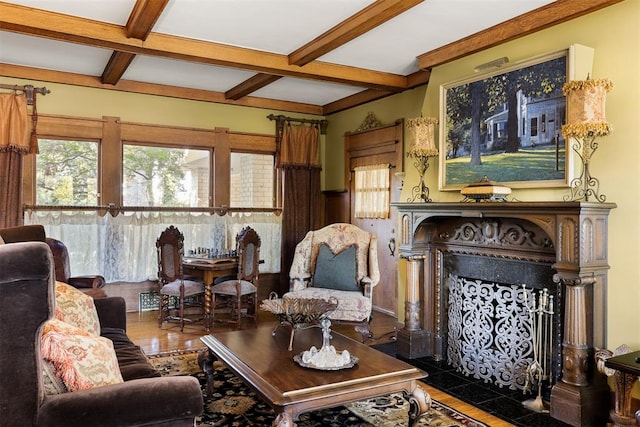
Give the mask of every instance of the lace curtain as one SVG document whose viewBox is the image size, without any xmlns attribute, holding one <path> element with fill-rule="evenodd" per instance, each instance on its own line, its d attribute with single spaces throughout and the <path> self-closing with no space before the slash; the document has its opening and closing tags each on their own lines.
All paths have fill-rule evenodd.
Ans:
<svg viewBox="0 0 640 427">
<path fill-rule="evenodd" d="M 262 273 L 276 273 L 280 271 L 281 217 L 270 213 L 235 213 L 222 216 L 199 213 L 129 212 L 114 217 L 110 215 L 100 216 L 96 212 L 78 211 L 39 211 L 25 214 L 24 224 L 41 224 L 45 227 L 46 235 L 61 240 L 68 247 L 71 265 L 71 271 L 74 276 L 97 274 L 102 274 L 107 282 L 156 280 L 157 276 L 157 258 L 155 244 L 157 238 L 164 229 L 171 225 L 176 226 L 185 236 L 185 254 L 191 249 L 200 247 L 209 248 L 219 252 L 235 249 L 235 236 L 246 225 L 255 229 L 261 239 L 261 258 L 265 262 L 259 266 Z"/>
<path fill-rule="evenodd" d="M 354 171 L 355 179 L 355 201 L 354 214 L 356 218 L 376 218 L 385 219 L 389 217 L 390 189 L 389 164 L 373 165 L 356 167 Z"/>
</svg>

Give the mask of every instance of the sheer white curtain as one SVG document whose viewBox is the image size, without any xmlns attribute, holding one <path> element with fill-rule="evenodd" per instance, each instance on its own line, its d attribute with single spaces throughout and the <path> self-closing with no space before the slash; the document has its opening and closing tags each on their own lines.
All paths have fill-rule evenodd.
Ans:
<svg viewBox="0 0 640 427">
<path fill-rule="evenodd" d="M 157 278 L 157 261 L 155 243 L 160 233 L 170 225 L 176 226 L 185 236 L 185 253 L 194 248 L 203 247 L 219 252 L 235 249 L 235 236 L 245 226 L 250 226 L 257 231 L 262 241 L 261 256 L 264 263 L 260 265 L 261 272 L 273 273 L 280 272 L 281 217 L 270 213 L 233 214 L 222 216 L 199 213 L 129 212 L 113 217 L 109 214 L 101 216 L 94 212 L 76 211 L 39 211 L 25 214 L 25 224 L 43 224 L 47 236 L 62 240 L 69 250 L 71 271 L 74 276 L 89 274 L 102 274 L 107 282 L 120 281 L 141 281 Z"/>
<path fill-rule="evenodd" d="M 385 219 L 389 217 L 390 194 L 390 189 L 389 164 L 374 165 L 357 167 L 354 169 L 355 175 L 355 202 L 354 213 L 356 218 L 376 218 Z"/>
</svg>

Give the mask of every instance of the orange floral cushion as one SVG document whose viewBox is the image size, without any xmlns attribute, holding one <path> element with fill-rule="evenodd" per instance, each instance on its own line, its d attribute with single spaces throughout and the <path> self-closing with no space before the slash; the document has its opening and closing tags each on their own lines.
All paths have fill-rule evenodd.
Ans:
<svg viewBox="0 0 640 427">
<path fill-rule="evenodd" d="M 55 369 L 55 375 L 62 380 L 68 391 L 77 391 L 105 385 L 115 384 L 123 382 L 113 344 L 109 339 L 95 335 L 54 318 L 44 324 L 41 340 L 41 352 L 44 359 L 52 363 Z"/>
<path fill-rule="evenodd" d="M 55 314 L 56 318 L 94 335 L 100 335 L 100 324 L 96 309 L 92 298 L 74 287 L 63 282 L 56 281 L 55 290 L 55 299 L 56 303 Z"/>
</svg>

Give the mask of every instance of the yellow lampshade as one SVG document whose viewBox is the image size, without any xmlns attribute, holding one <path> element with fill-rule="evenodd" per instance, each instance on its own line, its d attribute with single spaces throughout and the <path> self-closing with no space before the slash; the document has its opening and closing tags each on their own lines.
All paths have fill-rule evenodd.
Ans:
<svg viewBox="0 0 640 427">
<path fill-rule="evenodd" d="M 427 117 L 421 117 L 417 118 L 411 118 L 406 121 L 409 134 L 410 148 L 408 152 L 408 156 L 413 157 L 430 157 L 438 155 L 438 149 L 435 142 L 435 128 L 439 121 L 435 118 Z"/>
<path fill-rule="evenodd" d="M 587 80 L 581 81 L 571 81 L 563 85 L 563 93 L 567 98 L 567 108 L 568 113 L 567 124 L 562 127 L 562 133 L 565 139 L 572 137 L 581 138 L 589 136 L 604 136 L 609 134 L 611 129 L 605 115 L 606 93 L 612 89 L 613 85 L 609 79 L 598 79 L 594 80 L 587 78 Z"/>
</svg>

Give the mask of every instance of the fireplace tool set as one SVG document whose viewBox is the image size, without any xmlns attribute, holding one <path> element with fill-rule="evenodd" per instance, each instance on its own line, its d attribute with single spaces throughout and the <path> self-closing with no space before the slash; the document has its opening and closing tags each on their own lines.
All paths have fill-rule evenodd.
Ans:
<svg viewBox="0 0 640 427">
<path fill-rule="evenodd" d="M 533 360 L 526 370 L 526 380 L 523 392 L 529 392 L 535 387 L 537 387 L 537 397 L 522 402 L 524 406 L 532 411 L 540 413 L 549 412 L 545 406 L 542 397 L 543 382 L 548 381 L 551 387 L 552 352 L 553 346 L 552 340 L 553 316 L 554 312 L 553 301 L 553 297 L 546 288 L 537 292 L 532 291 L 532 296 L 531 307 L 529 307 L 528 300 L 528 293 L 525 285 L 523 285 L 524 302 L 529 314 L 532 336 Z"/>
</svg>

